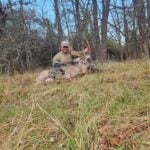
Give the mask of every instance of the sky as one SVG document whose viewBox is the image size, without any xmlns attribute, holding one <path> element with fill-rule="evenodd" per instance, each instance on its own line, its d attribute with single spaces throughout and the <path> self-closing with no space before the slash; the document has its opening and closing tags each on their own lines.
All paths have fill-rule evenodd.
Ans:
<svg viewBox="0 0 150 150">
<path fill-rule="evenodd" d="M 35 10 L 37 17 L 42 18 L 40 17 L 48 18 L 51 22 L 53 25 L 55 22 L 55 16 L 54 5 L 53 4 L 54 0 L 24 0 L 25 2 L 29 1 L 33 1 L 33 4 L 31 5 L 28 6 L 30 7 L 26 7 L 26 8 Z M 75 21 L 70 21 L 69 24 L 69 28 L 72 30 L 70 31 L 74 30 L 74 26 L 73 22 Z M 66 32 L 67 32 L 66 28 L 66 24 L 63 21 L 62 19 L 62 23 L 64 23 L 62 26 L 63 26 L 63 31 Z M 8 2 L 8 0 L 0 0 L 2 3 L 3 4 L 9 3 Z M 116 2 L 119 4 L 117 5 L 121 5 L 121 0 L 116 0 Z M 125 0 L 125 2 L 129 4 L 132 1 L 130 0 Z M 12 3 L 17 1 L 17 2 L 20 0 L 11 0 L 12 2 Z M 98 4 L 100 5 L 101 0 L 98 0 Z M 109 18 L 111 21 L 111 17 L 109 14 Z M 69 18 L 73 18 L 70 16 L 69 14 Z M 71 5 L 67 6 L 70 7 L 70 6 Z M 34 26 L 35 28 L 35 25 Z"/>
<path fill-rule="evenodd" d="M 35 9 L 37 13 L 37 15 L 42 16 L 46 17 L 44 18 L 48 18 L 53 22 L 54 22 L 55 14 L 54 15 L 53 1 L 51 0 L 36 0 L 36 2 L 33 7 L 33 9 Z"/>
<path fill-rule="evenodd" d="M 34 4 L 30 5 L 29 9 L 33 9 L 37 12 L 36 13 L 39 17 L 44 16 L 46 18 L 48 18 L 52 21 L 50 22 L 54 22 L 54 17 L 55 19 L 53 4 L 53 0 L 32 0 L 30 1 L 33 1 L 33 3 Z M 8 0 L 0 0 L 2 3 L 3 4 L 9 3 L 8 2 Z M 13 2 L 17 2 L 20 0 L 11 0 L 13 4 Z M 29 0 L 25 0 L 26 2 L 29 1 Z"/>
</svg>

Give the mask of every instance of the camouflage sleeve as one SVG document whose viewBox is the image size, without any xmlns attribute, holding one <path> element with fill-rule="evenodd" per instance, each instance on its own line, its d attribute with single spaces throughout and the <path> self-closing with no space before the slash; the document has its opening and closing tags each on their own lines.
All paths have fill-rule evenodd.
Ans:
<svg viewBox="0 0 150 150">
<path fill-rule="evenodd" d="M 76 56 L 79 57 L 84 55 L 84 51 L 83 50 L 79 51 L 76 51 L 72 50 L 71 53 L 72 56 Z"/>
</svg>

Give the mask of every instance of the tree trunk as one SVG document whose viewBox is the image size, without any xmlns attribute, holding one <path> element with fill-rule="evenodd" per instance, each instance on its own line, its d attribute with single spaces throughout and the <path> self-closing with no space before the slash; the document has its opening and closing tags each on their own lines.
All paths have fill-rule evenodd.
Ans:
<svg viewBox="0 0 150 150">
<path fill-rule="evenodd" d="M 140 43 L 140 52 L 141 54 L 140 53 L 141 57 L 143 52 L 144 54 L 144 48 L 143 46 L 146 39 L 146 19 L 145 15 L 144 2 L 143 0 L 133 0 L 134 7 L 136 11 L 137 19 L 137 23 L 139 31 L 140 37 L 139 39 Z"/>
<path fill-rule="evenodd" d="M 76 16 L 76 22 L 77 20 L 76 24 L 77 22 L 76 26 L 77 30 L 77 34 L 78 36 L 77 35 L 78 40 L 77 38 L 78 44 L 78 49 L 81 49 L 82 45 L 81 42 L 82 44 L 82 37 L 81 24 L 80 15 L 79 4 L 79 0 L 76 0 L 75 2 Z"/>
<path fill-rule="evenodd" d="M 150 29 L 150 0 L 147 0 L 147 14 L 148 26 Z"/>
<path fill-rule="evenodd" d="M 138 40 L 137 35 L 136 22 L 136 12 L 134 7 L 133 13 L 134 11 L 133 22 L 133 33 L 134 47 L 134 53 L 133 51 L 134 55 L 133 57 L 135 58 L 138 58 L 140 54 L 138 53 L 140 53 L 138 47 Z"/>
<path fill-rule="evenodd" d="M 65 21 L 68 34 L 69 40 L 72 38 L 71 34 L 68 20 L 67 16 L 67 12 L 63 3 L 63 0 L 61 0 L 62 7 L 63 9 L 64 17 Z"/>
<path fill-rule="evenodd" d="M 120 32 L 121 31 L 117 29 L 121 29 L 120 18 L 119 13 L 117 8 L 117 4 L 115 0 L 114 2 L 114 12 L 112 13 L 111 11 L 111 14 L 114 26 L 115 26 L 116 36 L 117 40 L 119 44 L 120 52 L 120 56 L 118 56 L 118 59 L 122 61 L 123 59 L 123 50 L 121 42 L 122 37 Z"/>
<path fill-rule="evenodd" d="M 1 1 L 0 2 L 0 33 L 2 34 L 4 32 L 6 20 L 7 18 L 7 16 L 4 9 L 3 8 Z"/>
<path fill-rule="evenodd" d="M 102 9 L 103 7 L 102 14 L 102 22 L 101 25 L 102 23 L 101 31 L 102 37 L 102 41 L 101 56 L 101 60 L 103 61 L 107 59 L 107 24 L 109 12 L 110 0 L 102 0 Z"/>
<path fill-rule="evenodd" d="M 125 39 L 126 53 L 126 58 L 130 57 L 129 56 L 129 34 L 128 25 L 126 13 L 126 8 L 124 0 L 122 0 L 123 16 L 124 28 Z"/>
<path fill-rule="evenodd" d="M 58 38 L 59 44 L 63 38 L 63 33 L 61 23 L 60 12 L 59 11 L 58 0 L 54 0 L 54 6 L 56 18 L 56 21 L 58 33 Z"/>
<path fill-rule="evenodd" d="M 150 0 L 147 0 L 147 15 L 148 25 L 147 38 L 147 43 L 148 47 L 147 45 L 148 49 L 148 51 L 149 55 L 148 53 L 149 57 L 150 57 Z"/>
<path fill-rule="evenodd" d="M 94 49 L 97 59 L 100 59 L 101 58 L 100 45 L 99 29 L 98 22 L 98 14 L 97 10 L 98 10 L 97 0 L 92 0 L 93 8 L 93 32 L 94 36 L 93 34 L 94 40 L 94 47 L 95 51 Z"/>
</svg>

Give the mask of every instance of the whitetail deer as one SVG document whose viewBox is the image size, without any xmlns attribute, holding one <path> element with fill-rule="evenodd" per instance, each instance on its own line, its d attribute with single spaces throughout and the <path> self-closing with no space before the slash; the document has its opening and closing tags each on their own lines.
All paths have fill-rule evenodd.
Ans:
<svg viewBox="0 0 150 150">
<path fill-rule="evenodd" d="M 88 71 L 92 71 L 97 70 L 96 66 L 95 64 L 91 62 L 91 56 L 88 54 L 87 54 L 80 57 L 79 57 L 74 60 L 73 59 L 73 64 L 65 65 L 63 65 L 57 69 L 55 76 L 54 78 L 52 75 L 53 71 L 49 69 L 50 70 L 45 70 L 40 73 L 36 80 L 37 83 L 48 82 L 54 81 L 57 80 L 66 79 L 70 79 L 83 74 L 87 73 Z M 88 43 L 87 44 L 87 45 L 90 50 L 90 47 Z"/>
<path fill-rule="evenodd" d="M 61 66 L 56 72 L 56 74 L 54 78 L 51 76 L 52 72 L 52 69 L 48 69 L 41 72 L 37 78 L 36 81 L 38 83 L 49 82 L 57 80 L 66 79 L 66 80 L 69 79 L 73 78 L 77 76 L 82 75 L 88 72 L 88 71 L 92 71 L 96 70 L 96 65 L 90 62 L 90 57 L 89 55 L 85 55 L 85 56 L 81 58 L 77 58 L 76 63 L 77 64 L 70 64 L 65 66 Z"/>
</svg>

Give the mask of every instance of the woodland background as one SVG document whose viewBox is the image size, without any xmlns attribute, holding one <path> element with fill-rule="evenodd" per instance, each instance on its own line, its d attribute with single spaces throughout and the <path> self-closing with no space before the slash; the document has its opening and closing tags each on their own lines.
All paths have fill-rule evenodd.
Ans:
<svg viewBox="0 0 150 150">
<path fill-rule="evenodd" d="M 38 15 L 37 10 L 34 6 L 39 2 L 36 0 L 5 0 L 7 1 L 0 0 L 0 72 L 5 73 L 22 72 L 32 70 L 41 66 L 44 67 L 50 66 L 53 56 L 59 51 L 59 47 L 61 40 L 66 39 L 70 40 L 75 50 L 80 50 L 85 47 L 83 43 L 87 40 L 90 44 L 92 49 L 91 53 L 94 60 L 97 59 L 98 61 L 115 60 L 123 61 L 129 59 L 150 58 L 150 0 L 79 0 L 55 0 L 51 1 L 45 0 L 41 1 L 39 5 L 42 13 L 44 8 L 42 7 L 44 3 L 51 3 L 54 9 L 48 8 L 50 13 L 54 14 L 54 19 L 52 19 L 48 16 L 42 15 Z"/>
</svg>

